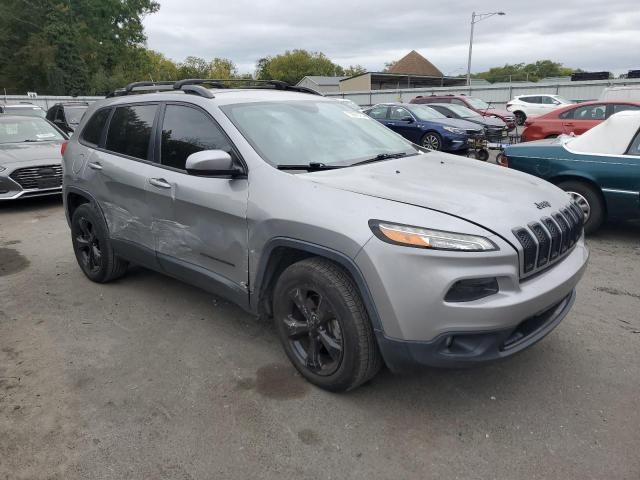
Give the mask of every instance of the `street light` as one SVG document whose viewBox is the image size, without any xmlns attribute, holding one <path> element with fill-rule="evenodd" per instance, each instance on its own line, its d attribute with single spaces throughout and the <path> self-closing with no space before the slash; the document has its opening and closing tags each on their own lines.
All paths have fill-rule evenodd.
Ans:
<svg viewBox="0 0 640 480">
<path fill-rule="evenodd" d="M 471 85 L 470 71 L 471 69 L 472 47 L 474 30 L 474 25 L 479 22 L 495 15 L 503 16 L 507 14 L 501 11 L 499 12 L 494 12 L 477 14 L 474 12 L 472 13 L 471 24 L 470 37 L 468 58 L 467 73 L 467 86 Z"/>
</svg>

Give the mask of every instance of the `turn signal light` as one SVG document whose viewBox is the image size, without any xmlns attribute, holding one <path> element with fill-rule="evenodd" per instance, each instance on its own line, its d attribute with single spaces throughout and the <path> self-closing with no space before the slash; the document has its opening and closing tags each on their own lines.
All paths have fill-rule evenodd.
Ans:
<svg viewBox="0 0 640 480">
<path fill-rule="evenodd" d="M 61 144 L 61 154 L 63 157 L 66 150 L 68 143 L 68 141 L 66 141 Z"/>
</svg>

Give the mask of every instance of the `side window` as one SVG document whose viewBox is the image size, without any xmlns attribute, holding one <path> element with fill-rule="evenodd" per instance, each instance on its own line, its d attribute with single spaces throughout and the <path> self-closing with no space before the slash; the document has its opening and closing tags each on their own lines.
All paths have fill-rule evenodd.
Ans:
<svg viewBox="0 0 640 480">
<path fill-rule="evenodd" d="M 598 105 L 590 105 L 582 107 L 579 107 L 573 110 L 573 118 L 577 120 L 604 120 L 606 116 L 606 105 L 596 104 Z"/>
<path fill-rule="evenodd" d="M 543 104 L 550 105 L 552 105 L 556 103 L 552 97 L 546 96 L 542 96 L 541 99 Z"/>
<path fill-rule="evenodd" d="M 409 117 L 413 116 L 404 108 L 400 107 L 391 107 L 390 112 L 389 118 L 392 120 L 402 120 L 408 117 Z"/>
<path fill-rule="evenodd" d="M 519 100 L 525 103 L 533 103 L 531 99 L 533 98 L 531 97 L 528 96 L 524 97 L 520 97 Z"/>
<path fill-rule="evenodd" d="M 122 154 L 141 159 L 147 159 L 152 127 L 156 111 L 157 111 L 157 105 L 134 105 L 128 106 L 117 107 L 110 122 L 105 149 Z"/>
<path fill-rule="evenodd" d="M 55 119 L 53 120 L 58 121 L 64 121 L 65 117 L 64 116 L 64 111 L 62 107 L 60 107 L 56 110 Z"/>
<path fill-rule="evenodd" d="M 640 156 L 640 129 L 636 134 L 627 152 L 625 153 L 628 155 Z"/>
<path fill-rule="evenodd" d="M 386 119 L 388 107 L 386 106 L 381 106 L 373 108 L 369 113 L 369 117 L 370 116 L 375 119 Z"/>
<path fill-rule="evenodd" d="M 162 128 L 161 153 L 161 164 L 184 170 L 187 158 L 191 154 L 205 150 L 223 150 L 234 156 L 231 143 L 216 124 L 203 112 L 194 108 L 169 104 L 166 108 Z"/>
<path fill-rule="evenodd" d="M 81 135 L 81 139 L 86 142 L 93 145 L 99 145 L 102 136 L 103 130 L 111 110 L 108 107 L 95 112 L 84 128 Z"/>
<path fill-rule="evenodd" d="M 611 113 L 617 113 L 622 111 L 631 110 L 636 110 L 640 109 L 640 106 L 636 105 L 626 104 L 614 104 L 613 107 L 613 112 Z"/>
</svg>

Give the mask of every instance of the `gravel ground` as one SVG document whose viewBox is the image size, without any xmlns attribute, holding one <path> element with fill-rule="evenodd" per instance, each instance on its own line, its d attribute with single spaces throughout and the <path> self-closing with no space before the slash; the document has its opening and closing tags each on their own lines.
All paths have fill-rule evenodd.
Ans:
<svg viewBox="0 0 640 480">
<path fill-rule="evenodd" d="M 119 281 L 105 286 L 89 283 L 77 267 L 59 199 L 38 199 L 0 206 L 0 478 L 5 479 L 289 479 L 447 478 L 452 479 L 639 479 L 640 471 L 640 224 L 613 225 L 588 241 L 593 255 L 571 314 L 549 337 L 528 351 L 503 362 L 466 370 L 427 370 L 416 376 L 400 377 L 383 372 L 370 383 L 347 395 L 328 394 L 305 383 L 290 367 L 270 325 L 255 320 L 236 307 L 196 289 L 140 268 Z"/>
</svg>

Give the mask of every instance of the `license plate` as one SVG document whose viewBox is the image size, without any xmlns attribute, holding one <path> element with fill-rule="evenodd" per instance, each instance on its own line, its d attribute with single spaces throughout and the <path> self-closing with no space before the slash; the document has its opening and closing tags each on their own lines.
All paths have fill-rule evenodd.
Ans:
<svg viewBox="0 0 640 480">
<path fill-rule="evenodd" d="M 42 178 L 44 179 L 39 179 L 37 180 L 37 184 L 39 189 L 45 189 L 59 187 L 60 185 L 60 180 L 57 178 Z"/>
</svg>

